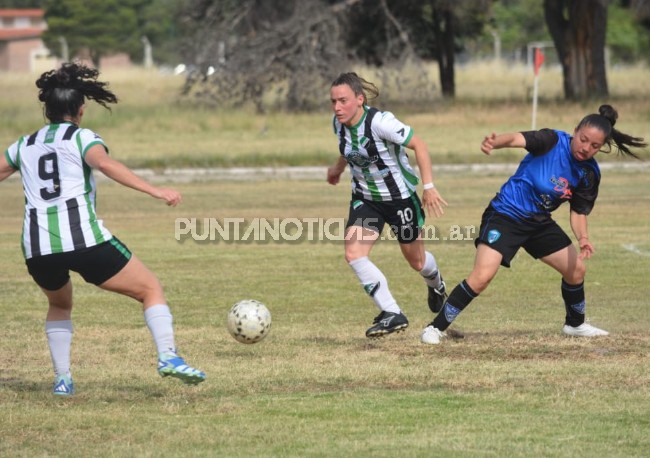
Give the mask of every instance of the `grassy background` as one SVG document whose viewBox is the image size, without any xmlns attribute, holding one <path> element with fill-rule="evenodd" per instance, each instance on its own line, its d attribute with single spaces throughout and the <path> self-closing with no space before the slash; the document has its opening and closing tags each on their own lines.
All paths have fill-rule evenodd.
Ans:
<svg viewBox="0 0 650 458">
<path fill-rule="evenodd" d="M 329 165 L 337 150 L 331 127 L 331 114 L 329 106 L 329 88 L 323 88 L 322 112 L 309 114 L 258 114 L 248 111 L 217 110 L 197 107 L 180 98 L 179 93 L 183 83 L 183 77 L 139 70 L 101 74 L 121 100 L 110 112 L 95 104 L 89 104 L 83 124 L 101 134 L 114 156 L 134 167 L 289 165 Z M 435 95 L 431 106 L 414 109 L 398 102 L 383 103 L 407 97 L 418 88 L 389 81 L 379 87 L 383 96 L 373 102 L 381 108 L 392 110 L 427 142 L 435 163 L 471 163 L 483 160 L 478 147 L 482 138 L 491 131 L 530 130 L 533 74 L 524 67 L 511 67 L 483 64 L 458 68 L 457 76 L 457 102 L 448 103 Z M 612 103 L 620 112 L 619 129 L 650 139 L 650 69 L 643 67 L 612 68 L 608 74 Z M 3 74 L 0 78 L 4 129 L 0 130 L 0 144 L 8 145 L 24 133 L 31 132 L 44 122 L 33 78 Z M 560 69 L 550 68 L 541 70 L 537 127 L 551 127 L 571 131 L 585 114 L 595 112 L 602 101 L 571 103 L 562 101 L 562 85 Z M 518 152 L 502 151 L 489 161 L 515 162 L 520 156 Z M 379 83 L 378 77 L 371 70 L 357 69 L 361 74 Z"/>
<path fill-rule="evenodd" d="M 521 253 L 510 268 L 501 271 L 489 289 L 462 314 L 454 325 L 467 336 L 432 348 L 419 343 L 419 332 L 431 319 L 422 280 L 403 262 L 395 242 L 381 241 L 372 253 L 412 324 L 405 333 L 370 342 L 363 334 L 376 312 L 344 261 L 341 243 L 239 243 L 175 241 L 175 218 L 344 218 L 350 193 L 346 182 L 334 188 L 321 181 L 200 182 L 178 184 L 185 201 L 174 209 L 109 182 L 100 183 L 98 212 L 110 228 L 160 277 L 174 314 L 177 342 L 182 355 L 209 375 L 206 383 L 192 388 L 156 375 L 154 348 L 137 303 L 89 286 L 74 274 L 76 308 L 72 362 L 78 394 L 67 400 L 50 395 L 52 375 L 44 331 L 45 299 L 26 272 L 18 244 L 22 217 L 22 188 L 16 179 L 3 183 L 0 220 L 0 314 L 5 318 L 0 347 L 0 456 L 374 456 L 648 456 L 650 452 L 650 348 L 647 276 L 650 272 L 650 186 L 646 169 L 605 171 L 599 201 L 589 221 L 597 255 L 587 263 L 587 314 L 592 323 L 611 332 L 610 337 L 591 339 L 564 338 L 560 331 L 564 316 L 558 274 Z M 315 156 L 321 142 L 329 157 L 337 157 L 326 114 L 257 117 L 244 113 L 207 113 L 174 104 L 173 85 L 139 85 L 124 76 L 115 79 L 115 89 L 128 95 L 109 118 L 93 106 L 90 119 L 118 156 L 135 166 L 150 157 L 191 156 L 184 144 L 202 144 L 217 157 L 243 157 L 256 150 L 256 130 L 261 120 L 279 129 L 276 141 L 263 142 L 259 161 L 271 165 L 266 153 Z M 468 96 L 469 100 L 406 117 L 429 137 L 434 163 L 439 158 L 438 145 L 468 144 L 457 160 L 470 162 L 485 131 L 529 127 L 529 106 L 503 96 L 499 104 Z M 452 225 L 478 225 L 483 208 L 507 176 L 505 172 L 438 175 L 437 184 L 450 205 L 444 218 L 428 220 L 444 234 Z M 234 302 L 247 296 L 264 301 L 274 315 L 271 335 L 259 345 L 247 346 L 234 342 L 225 329 L 226 312 Z M 451 287 L 468 274 L 475 253 L 471 241 L 429 242 Z M 41 123 L 37 106 L 26 108 L 11 99 L 21 85 L 16 82 L 3 109 L 9 126 L 1 132 L 4 144 Z M 648 137 L 648 99 L 623 94 L 612 102 L 621 110 L 621 130 Z M 547 102 L 539 114 L 554 127 L 565 127 L 593 108 Z M 567 228 L 567 208 L 557 211 L 557 221 Z M 205 121 L 205 131 L 187 129 Z"/>
</svg>

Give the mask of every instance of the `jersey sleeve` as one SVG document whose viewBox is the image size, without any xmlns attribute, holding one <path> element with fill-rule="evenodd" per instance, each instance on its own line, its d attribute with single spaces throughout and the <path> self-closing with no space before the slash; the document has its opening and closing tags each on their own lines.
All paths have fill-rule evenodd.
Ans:
<svg viewBox="0 0 650 458">
<path fill-rule="evenodd" d="M 5 157 L 9 165 L 15 170 L 20 170 L 20 147 L 24 142 L 24 138 L 21 139 L 9 146 L 5 152 Z"/>
<path fill-rule="evenodd" d="M 534 156 L 540 156 L 549 152 L 558 142 L 558 133 L 551 129 L 546 128 L 535 131 L 527 131 L 521 132 L 526 142 L 526 150 Z"/>
<path fill-rule="evenodd" d="M 390 112 L 379 112 L 374 118 L 372 124 L 372 129 L 377 135 L 380 138 L 395 144 L 404 146 L 409 143 L 413 135 L 413 131 L 411 127 L 401 122 Z"/>
<path fill-rule="evenodd" d="M 578 186 L 573 190 L 570 205 L 571 210 L 579 214 L 588 215 L 594 207 L 598 194 L 600 179 L 600 174 L 597 165 L 585 164 L 583 167 L 583 175 Z"/>
<path fill-rule="evenodd" d="M 94 146 L 98 144 L 102 145 L 108 154 L 108 148 L 99 134 L 96 133 L 89 129 L 81 129 L 77 135 L 77 144 L 79 148 L 81 154 L 84 158 L 89 149 Z"/>
</svg>

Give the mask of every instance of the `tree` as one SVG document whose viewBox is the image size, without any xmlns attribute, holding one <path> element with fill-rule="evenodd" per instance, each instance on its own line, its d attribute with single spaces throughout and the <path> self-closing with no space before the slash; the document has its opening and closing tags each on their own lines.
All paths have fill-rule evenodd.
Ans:
<svg viewBox="0 0 650 458">
<path fill-rule="evenodd" d="M 378 3 L 374 0 L 364 0 L 350 9 L 351 23 L 353 27 L 350 31 L 349 41 L 355 44 L 356 55 L 369 63 L 383 65 L 388 62 L 393 62 L 398 65 L 408 59 L 437 60 L 439 67 L 439 79 L 443 96 L 451 98 L 455 97 L 455 56 L 464 49 L 465 43 L 473 37 L 480 35 L 486 22 L 492 1 L 486 0 L 466 0 L 462 2 L 451 0 L 382 0 Z"/>
<path fill-rule="evenodd" d="M 604 55 L 607 24 L 607 11 L 609 4 L 609 0 L 544 0 L 544 9 L 547 26 L 554 42 L 563 71 L 564 93 L 566 99 L 575 100 L 607 96 L 608 92 Z"/>
<path fill-rule="evenodd" d="M 499 38 L 504 58 L 520 59 L 521 55 L 527 51 L 527 43 L 534 41 L 549 41 L 550 37 L 543 19 L 544 15 L 543 4 L 538 0 L 499 0 L 493 4 L 486 29 L 490 34 L 485 34 L 480 42 L 484 47 L 475 53 L 482 56 L 494 55 L 493 41 L 495 36 Z"/>
<path fill-rule="evenodd" d="M 636 0 L 633 5 L 626 1 L 611 4 L 608 11 L 607 48 L 610 52 L 612 62 L 618 62 L 631 63 L 650 56 L 650 20 L 650 1 Z"/>
<path fill-rule="evenodd" d="M 43 35 L 43 40 L 50 50 L 57 54 L 58 44 L 61 37 L 65 38 L 71 55 L 84 55 L 91 59 L 94 65 L 98 66 L 100 57 L 123 51 L 132 50 L 139 45 L 140 36 L 137 29 L 137 17 L 136 12 L 145 0 L 46 0 L 45 5 L 46 12 L 45 17 L 48 24 L 48 29 Z"/>
<path fill-rule="evenodd" d="M 455 95 L 455 70 L 454 66 L 455 62 L 456 47 L 454 42 L 455 38 L 455 23 L 456 21 L 451 4 L 434 0 L 431 0 L 432 20 L 434 33 L 437 45 L 436 48 L 436 57 L 438 62 L 442 95 L 448 98 L 453 98 Z"/>
<path fill-rule="evenodd" d="M 183 30 L 187 32 L 183 55 L 196 67 L 187 77 L 184 94 L 192 94 L 205 103 L 237 105 L 252 103 L 260 112 L 267 108 L 266 98 L 271 93 L 276 100 L 285 102 L 283 108 L 294 111 L 308 110 L 322 104 L 323 88 L 339 72 L 346 68 L 348 55 L 342 37 L 345 18 L 342 13 L 348 6 L 359 0 L 348 0 L 331 4 L 322 0 L 253 0 L 241 1 L 195 0 L 187 3 L 181 22 Z"/>
<path fill-rule="evenodd" d="M 14 9 L 21 9 L 42 8 L 43 4 L 45 0 L 0 0 L 0 8 Z"/>
</svg>

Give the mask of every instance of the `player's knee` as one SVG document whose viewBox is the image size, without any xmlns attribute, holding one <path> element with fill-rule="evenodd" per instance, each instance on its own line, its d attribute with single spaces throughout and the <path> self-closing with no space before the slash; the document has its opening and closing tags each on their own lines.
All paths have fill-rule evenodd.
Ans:
<svg viewBox="0 0 650 458">
<path fill-rule="evenodd" d="M 346 248 L 345 253 L 345 259 L 347 263 L 349 263 L 368 255 L 365 253 L 363 253 L 358 250 L 355 250 L 354 247 L 350 247 L 352 248 Z"/>
<path fill-rule="evenodd" d="M 409 264 L 412 268 L 418 272 L 420 272 L 424 267 L 425 263 L 425 259 L 423 259 L 417 258 L 419 259 L 408 259 Z"/>
<path fill-rule="evenodd" d="M 466 281 L 469 286 L 475 293 L 479 294 L 483 292 L 487 288 L 494 277 L 493 275 L 487 275 L 481 272 L 473 272 L 467 277 Z"/>
<path fill-rule="evenodd" d="M 564 277 L 567 282 L 571 284 L 579 284 L 583 282 L 586 274 L 586 265 L 581 259 L 577 259 L 577 261 L 573 269 L 566 275 Z"/>
</svg>

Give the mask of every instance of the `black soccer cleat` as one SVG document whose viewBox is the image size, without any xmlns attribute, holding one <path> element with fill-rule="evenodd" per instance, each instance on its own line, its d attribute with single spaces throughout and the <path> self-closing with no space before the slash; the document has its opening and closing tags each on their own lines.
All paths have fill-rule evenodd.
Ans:
<svg viewBox="0 0 650 458">
<path fill-rule="evenodd" d="M 446 287 L 445 282 L 441 280 L 440 287 L 436 288 L 429 286 L 428 289 L 428 305 L 431 311 L 436 314 L 440 312 L 448 296 L 446 291 Z"/>
<path fill-rule="evenodd" d="M 366 333 L 366 337 L 371 338 L 376 338 L 384 336 L 391 333 L 401 331 L 407 328 L 409 324 L 408 320 L 403 313 L 395 313 L 382 311 L 373 321 L 373 326 L 367 329 Z"/>
</svg>

